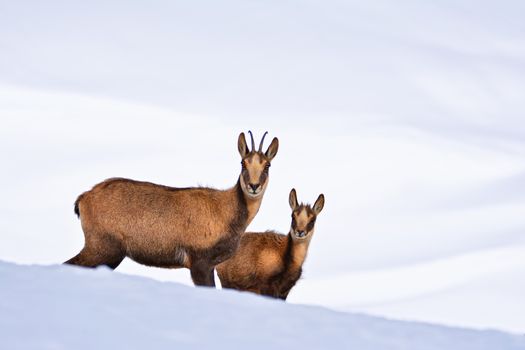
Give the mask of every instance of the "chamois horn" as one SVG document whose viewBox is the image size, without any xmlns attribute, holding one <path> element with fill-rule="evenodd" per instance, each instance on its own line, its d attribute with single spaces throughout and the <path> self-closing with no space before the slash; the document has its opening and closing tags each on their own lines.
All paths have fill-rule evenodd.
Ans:
<svg viewBox="0 0 525 350">
<path fill-rule="evenodd" d="M 262 152 L 262 149 L 265 137 L 268 133 L 267 131 L 266 131 L 263 136 L 260 143 L 259 147 L 258 152 Z"/>
<path fill-rule="evenodd" d="M 250 134 L 251 140 L 251 152 L 254 152 L 255 148 L 255 144 L 252 132 L 250 131 L 247 132 Z"/>
</svg>

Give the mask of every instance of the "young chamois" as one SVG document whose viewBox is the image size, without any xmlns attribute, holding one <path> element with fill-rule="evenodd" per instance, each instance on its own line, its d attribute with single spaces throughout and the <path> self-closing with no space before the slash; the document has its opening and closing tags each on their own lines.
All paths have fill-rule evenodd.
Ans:
<svg viewBox="0 0 525 350">
<path fill-rule="evenodd" d="M 292 221 L 289 233 L 285 235 L 270 231 L 259 233 L 246 233 L 242 236 L 239 248 L 233 257 L 217 266 L 217 271 L 222 287 L 252 292 L 286 300 L 287 296 L 302 274 L 302 266 L 305 260 L 309 244 L 314 233 L 315 222 L 324 205 L 324 195 L 320 194 L 313 206 L 298 203 L 295 189 L 292 189 L 289 196 L 289 203 L 292 210 Z"/>
<path fill-rule="evenodd" d="M 241 235 L 257 213 L 268 184 L 270 163 L 278 152 L 278 139 L 274 138 L 266 151 L 262 152 L 265 133 L 256 151 L 253 136 L 249 131 L 251 138 L 251 151 L 247 146 L 244 132 L 238 136 L 238 150 L 242 159 L 242 168 L 236 185 L 226 190 L 199 187 L 189 188 L 177 188 L 120 178 L 111 178 L 96 185 L 90 190 L 80 195 L 75 203 L 74 211 L 79 216 L 85 238 L 85 245 L 79 254 L 64 263 L 89 267 L 106 265 L 113 269 L 117 267 L 126 256 L 139 263 L 150 266 L 173 268 L 184 267 L 190 269 L 192 280 L 197 285 L 214 286 L 214 267 L 234 254 L 238 247 Z"/>
</svg>

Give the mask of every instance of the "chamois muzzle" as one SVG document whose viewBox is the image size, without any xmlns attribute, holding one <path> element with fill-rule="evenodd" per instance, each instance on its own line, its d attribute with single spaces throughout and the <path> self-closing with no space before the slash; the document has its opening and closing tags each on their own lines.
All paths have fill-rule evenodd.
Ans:
<svg viewBox="0 0 525 350">
<path fill-rule="evenodd" d="M 251 184 L 250 182 L 249 187 L 250 187 L 251 193 L 255 194 L 257 193 L 259 188 L 260 188 L 260 184 L 259 183 L 255 184 Z"/>
<path fill-rule="evenodd" d="M 306 232 L 304 231 L 296 231 L 295 233 L 296 237 L 300 238 L 304 238 L 306 236 Z"/>
</svg>

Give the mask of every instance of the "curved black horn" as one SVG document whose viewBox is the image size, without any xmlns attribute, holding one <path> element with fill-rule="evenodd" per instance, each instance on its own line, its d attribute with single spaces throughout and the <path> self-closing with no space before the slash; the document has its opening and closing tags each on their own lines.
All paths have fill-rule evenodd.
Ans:
<svg viewBox="0 0 525 350">
<path fill-rule="evenodd" d="M 265 137 L 268 133 L 267 131 L 266 131 L 263 136 L 260 143 L 258 152 L 262 152 L 262 149 Z"/>
<path fill-rule="evenodd" d="M 253 153 L 255 149 L 255 145 L 253 135 L 251 131 L 248 131 L 249 135 L 250 133 L 251 141 L 251 150 Z"/>
</svg>

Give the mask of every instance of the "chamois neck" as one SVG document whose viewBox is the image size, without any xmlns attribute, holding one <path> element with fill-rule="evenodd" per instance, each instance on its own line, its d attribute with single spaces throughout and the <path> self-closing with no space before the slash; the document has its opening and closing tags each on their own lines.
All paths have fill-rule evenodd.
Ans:
<svg viewBox="0 0 525 350">
<path fill-rule="evenodd" d="M 300 269 L 305 261 L 310 241 L 310 239 L 302 241 L 294 240 L 289 233 L 287 239 L 288 250 L 290 255 L 289 268 L 292 269 Z"/>
<path fill-rule="evenodd" d="M 261 204 L 264 193 L 259 196 L 255 198 L 246 195 L 241 186 L 240 176 L 235 186 L 236 191 L 240 200 L 242 199 L 243 203 L 245 203 L 247 210 L 247 227 L 254 218 L 258 212 Z"/>
</svg>

